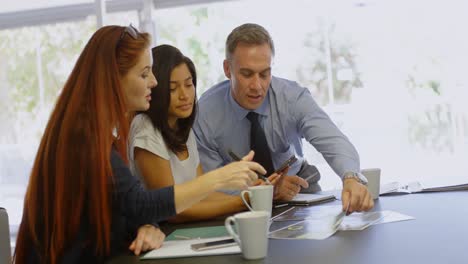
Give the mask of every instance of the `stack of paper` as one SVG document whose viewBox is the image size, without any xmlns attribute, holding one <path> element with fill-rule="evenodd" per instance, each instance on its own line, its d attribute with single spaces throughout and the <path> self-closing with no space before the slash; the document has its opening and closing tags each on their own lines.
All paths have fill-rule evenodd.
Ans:
<svg viewBox="0 0 468 264">
<path fill-rule="evenodd" d="M 468 184 L 458 184 L 442 186 L 436 186 L 424 187 L 420 182 L 416 181 L 415 182 L 411 182 L 405 185 L 398 182 L 392 182 L 381 186 L 380 195 L 404 194 L 416 193 L 433 192 L 457 191 L 468 190 Z"/>
<path fill-rule="evenodd" d="M 395 194 L 408 194 L 412 193 L 421 192 L 423 189 L 422 185 L 418 182 L 412 182 L 405 185 L 401 184 L 398 182 L 392 182 L 387 184 L 381 185 L 380 190 L 380 195 Z"/>
<path fill-rule="evenodd" d="M 436 192 L 453 191 L 457 191 L 468 190 L 468 184 L 459 184 L 457 185 L 443 186 L 435 187 L 431 187 L 423 188 L 422 192 Z"/>
</svg>

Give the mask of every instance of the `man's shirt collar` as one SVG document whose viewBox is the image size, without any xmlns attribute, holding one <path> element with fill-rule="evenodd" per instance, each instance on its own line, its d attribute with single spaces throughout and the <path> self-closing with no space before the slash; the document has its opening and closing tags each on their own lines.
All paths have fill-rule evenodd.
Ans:
<svg viewBox="0 0 468 264">
<path fill-rule="evenodd" d="M 231 90 L 231 86 L 229 86 L 228 96 L 229 100 L 229 103 L 237 120 L 239 121 L 245 118 L 248 113 L 251 112 L 252 110 L 248 110 L 240 106 L 235 100 L 232 95 Z M 264 100 L 261 105 L 257 109 L 253 110 L 253 112 L 254 112 L 262 116 L 268 116 L 269 114 L 268 108 L 269 106 L 269 98 L 271 87 L 271 83 L 270 86 L 264 99 Z"/>
</svg>

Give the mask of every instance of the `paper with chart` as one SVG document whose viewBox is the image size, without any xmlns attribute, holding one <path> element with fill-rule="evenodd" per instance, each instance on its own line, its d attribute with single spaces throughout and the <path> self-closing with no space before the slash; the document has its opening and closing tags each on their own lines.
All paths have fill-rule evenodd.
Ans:
<svg viewBox="0 0 468 264">
<path fill-rule="evenodd" d="M 339 222 L 336 216 L 343 212 L 341 204 L 334 206 L 326 206 L 299 208 L 289 211 L 273 220 L 276 221 L 299 221 L 278 230 L 272 231 L 268 237 L 278 239 L 315 239 L 319 240 L 328 238 L 338 231 L 359 230 L 363 230 L 372 225 L 400 221 L 411 220 L 415 218 L 389 210 L 369 212 L 353 213 L 342 218 Z"/>
<path fill-rule="evenodd" d="M 324 219 L 328 217 L 334 217 L 342 211 L 342 206 L 313 206 L 311 207 L 295 207 L 294 210 L 290 210 L 274 218 L 273 221 L 277 222 L 282 221 L 300 221 L 308 219 L 310 220 L 315 219 Z"/>
<path fill-rule="evenodd" d="M 305 217 L 306 220 L 295 223 L 270 233 L 268 237 L 276 239 L 315 239 L 320 240 L 325 239 L 333 235 L 337 231 L 345 216 L 345 212 L 343 211 L 341 206 L 323 206 L 321 210 L 317 209 L 315 210 L 319 213 L 310 217 Z M 301 208 L 295 212 L 299 212 L 306 208 Z M 300 213 L 300 218 L 304 218 L 304 214 Z"/>
</svg>

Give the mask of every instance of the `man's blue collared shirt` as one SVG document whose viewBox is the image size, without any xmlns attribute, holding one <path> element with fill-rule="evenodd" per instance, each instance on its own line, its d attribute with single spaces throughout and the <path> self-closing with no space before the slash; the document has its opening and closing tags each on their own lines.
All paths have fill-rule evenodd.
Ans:
<svg viewBox="0 0 468 264">
<path fill-rule="evenodd" d="M 300 168 L 304 157 L 302 146 L 302 138 L 304 138 L 318 150 L 336 173 L 341 177 L 347 172 L 359 172 L 360 166 L 358 153 L 348 139 L 336 126 L 329 117 L 318 105 L 312 97 L 308 89 L 301 87 L 295 82 L 279 78 L 273 77 L 264 101 L 260 107 L 253 111 L 259 114 L 259 121 L 265 132 L 268 145 L 272 155 L 273 164 L 276 169 L 293 154 L 299 159 L 289 170 L 288 175 L 296 175 Z M 207 172 L 225 165 L 232 161 L 228 153 L 229 149 L 240 156 L 246 155 L 250 149 L 250 122 L 246 117 L 249 111 L 243 108 L 235 101 L 230 92 L 230 81 L 226 80 L 213 87 L 203 94 L 198 103 L 198 114 L 193 128 L 197 139 L 200 160 L 204 171 Z"/>
</svg>

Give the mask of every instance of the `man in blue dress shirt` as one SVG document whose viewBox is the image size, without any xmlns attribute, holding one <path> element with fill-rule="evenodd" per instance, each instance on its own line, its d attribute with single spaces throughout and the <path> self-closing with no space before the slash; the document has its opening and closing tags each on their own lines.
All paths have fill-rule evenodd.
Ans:
<svg viewBox="0 0 468 264">
<path fill-rule="evenodd" d="M 234 29 L 226 40 L 226 58 L 223 64 L 225 75 L 229 79 L 216 85 L 204 93 L 198 103 L 198 114 L 194 126 L 201 161 L 204 171 L 209 171 L 222 166 L 232 161 L 229 150 L 244 156 L 250 149 L 250 139 L 251 119 L 247 119 L 248 112 L 255 112 L 264 134 L 271 155 L 270 159 L 275 170 L 293 154 L 300 159 L 289 168 L 288 174 L 277 183 L 275 199 L 282 200 L 290 200 L 301 190 L 317 191 L 321 189 L 318 184 L 319 177 L 315 167 L 308 164 L 304 157 L 301 141 L 303 137 L 318 150 L 343 182 L 342 201 L 344 209 L 349 205 L 348 212 L 370 210 L 374 204 L 366 185 L 367 181 L 360 173 L 360 163 L 358 153 L 346 136 L 342 133 L 313 99 L 309 90 L 292 81 L 272 76 L 271 64 L 274 53 L 274 45 L 269 33 L 258 24 L 244 24 Z"/>
</svg>

